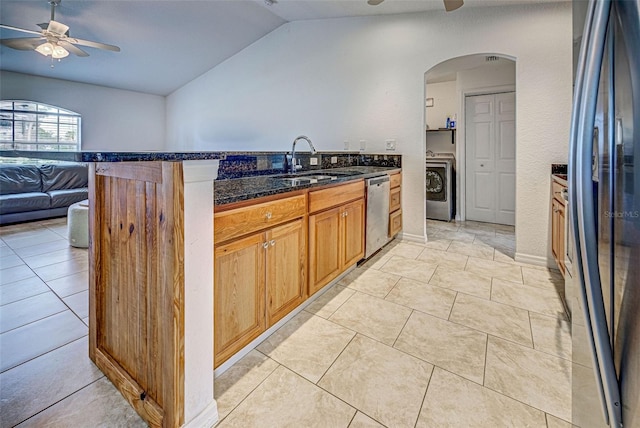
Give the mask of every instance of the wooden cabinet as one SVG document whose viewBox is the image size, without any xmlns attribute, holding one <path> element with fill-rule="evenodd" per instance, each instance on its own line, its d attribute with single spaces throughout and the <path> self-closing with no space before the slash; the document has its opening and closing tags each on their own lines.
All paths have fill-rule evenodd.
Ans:
<svg viewBox="0 0 640 428">
<path fill-rule="evenodd" d="M 339 251 L 340 243 L 341 212 L 339 208 L 335 208 L 330 210 L 309 216 L 309 295 L 313 294 L 340 274 L 342 268 L 341 259 Z"/>
<path fill-rule="evenodd" d="M 310 207 L 327 209 L 309 216 L 309 295 L 315 293 L 363 257 L 365 248 L 365 223 L 364 182 L 359 182 L 335 187 L 310 193 Z"/>
<path fill-rule="evenodd" d="M 390 189 L 389 212 L 389 229 L 388 233 L 390 238 L 398 234 L 402 229 L 401 191 L 401 186 L 402 178 L 401 173 L 395 173 L 390 176 Z"/>
<path fill-rule="evenodd" d="M 565 275 L 565 270 L 566 270 L 564 262 L 565 246 L 565 202 L 562 196 L 563 191 L 567 188 L 562 184 L 554 180 L 552 183 L 552 196 L 551 200 L 552 214 L 552 253 L 559 269 L 563 276 Z"/>
<path fill-rule="evenodd" d="M 341 213 L 343 239 L 342 242 L 342 263 L 345 268 L 354 264 L 364 257 L 365 245 L 365 206 L 364 199 L 359 199 L 342 207 Z"/>
<path fill-rule="evenodd" d="M 269 245 L 266 251 L 266 328 L 270 327 L 303 302 L 306 297 L 307 259 L 306 223 L 302 218 L 295 221 L 272 229 L 266 233 L 265 240 Z"/>
<path fill-rule="evenodd" d="M 307 291 L 307 247 L 306 196 L 302 195 L 216 213 L 214 223 L 215 248 L 214 253 L 214 367 L 217 367 L 303 302 Z M 248 230 L 255 229 L 261 223 L 263 230 L 240 237 L 242 229 L 234 225 L 242 221 L 246 222 Z M 227 238 L 222 244 L 217 240 Z M 264 225 L 271 226 L 264 230 Z"/>
<path fill-rule="evenodd" d="M 214 355 L 216 367 L 258 336 L 265 330 L 265 238 L 263 232 L 216 247 L 214 253 Z"/>
</svg>

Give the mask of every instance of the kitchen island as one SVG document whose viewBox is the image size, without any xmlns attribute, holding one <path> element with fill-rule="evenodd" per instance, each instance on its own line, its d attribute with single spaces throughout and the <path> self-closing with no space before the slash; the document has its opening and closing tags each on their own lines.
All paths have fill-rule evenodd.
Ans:
<svg viewBox="0 0 640 428">
<path fill-rule="evenodd" d="M 150 426 L 178 427 L 183 426 L 211 426 L 218 420 L 213 388 L 213 241 L 213 186 L 219 163 L 218 159 L 167 160 L 156 154 L 154 160 L 131 161 L 131 154 L 126 162 L 91 162 L 89 178 L 89 356 Z"/>
<path fill-rule="evenodd" d="M 400 168 L 354 165 L 335 169 L 337 176 L 331 181 L 297 183 L 268 176 L 215 181 L 220 161 L 226 159 L 222 153 L 123 153 L 75 153 L 73 160 L 90 163 L 89 186 L 90 233 L 89 254 L 89 356 L 106 375 L 143 419 L 152 426 L 212 426 L 218 419 L 214 391 L 214 212 L 251 203 L 265 198 L 287 196 L 358 181 L 372 174 L 399 172 Z"/>
</svg>

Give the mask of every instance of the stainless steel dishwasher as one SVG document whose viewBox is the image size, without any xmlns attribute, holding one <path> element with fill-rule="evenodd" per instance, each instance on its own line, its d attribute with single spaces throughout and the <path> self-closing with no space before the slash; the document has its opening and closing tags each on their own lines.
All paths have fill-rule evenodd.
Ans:
<svg viewBox="0 0 640 428">
<path fill-rule="evenodd" d="M 390 190 L 389 175 L 385 175 L 366 179 L 367 193 L 366 230 L 366 237 L 365 258 L 368 258 L 389 241 L 388 235 L 389 223 L 389 194 Z"/>
</svg>

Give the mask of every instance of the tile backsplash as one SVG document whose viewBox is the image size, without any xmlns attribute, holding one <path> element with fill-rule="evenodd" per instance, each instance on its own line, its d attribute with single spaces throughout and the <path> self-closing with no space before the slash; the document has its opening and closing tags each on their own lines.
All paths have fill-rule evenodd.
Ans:
<svg viewBox="0 0 640 428">
<path fill-rule="evenodd" d="M 221 159 L 218 174 L 218 180 L 232 179 L 260 175 L 272 175 L 286 172 L 286 166 L 285 153 L 261 152 L 229 152 Z M 302 152 L 295 155 L 302 167 L 301 171 L 336 168 L 354 166 L 378 166 L 401 167 L 401 155 L 377 154 L 361 154 L 357 152 L 325 152 L 313 154 Z M 317 165 L 311 165 L 311 157 L 317 158 Z"/>
</svg>

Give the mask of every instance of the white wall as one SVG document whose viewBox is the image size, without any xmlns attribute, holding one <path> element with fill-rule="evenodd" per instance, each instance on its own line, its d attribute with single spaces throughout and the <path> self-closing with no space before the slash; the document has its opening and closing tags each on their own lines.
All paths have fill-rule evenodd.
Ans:
<svg viewBox="0 0 640 428">
<path fill-rule="evenodd" d="M 428 84 L 426 86 L 426 97 L 434 99 L 434 107 L 426 107 L 426 119 L 429 129 L 445 128 L 447 116 L 453 118 L 458 112 L 458 99 L 456 89 L 456 80 L 452 81 Z"/>
<path fill-rule="evenodd" d="M 493 8 L 463 8 L 449 15 L 445 12 L 293 22 L 282 26 L 223 63 L 171 94 L 167 99 L 167 147 L 173 150 L 288 150 L 294 137 L 302 133 L 310 136 L 319 150 L 343 150 L 345 140 L 356 150 L 360 139 L 367 140 L 367 152 L 384 152 L 384 139 L 394 138 L 403 157 L 403 207 L 405 236 L 424 240 L 424 156 L 425 150 L 424 73 L 437 64 L 450 58 L 478 53 L 496 53 L 516 59 L 517 107 L 517 207 L 516 226 L 517 252 L 525 257 L 547 259 L 550 164 L 566 160 L 572 84 L 571 69 L 571 3 L 559 3 Z"/>
<path fill-rule="evenodd" d="M 70 110 L 82 115 L 82 150 L 93 151 L 124 151 L 163 150 L 165 146 L 165 97 L 87 84 L 4 71 L 0 71 L 0 99 L 17 99 L 41 102 Z"/>
</svg>

